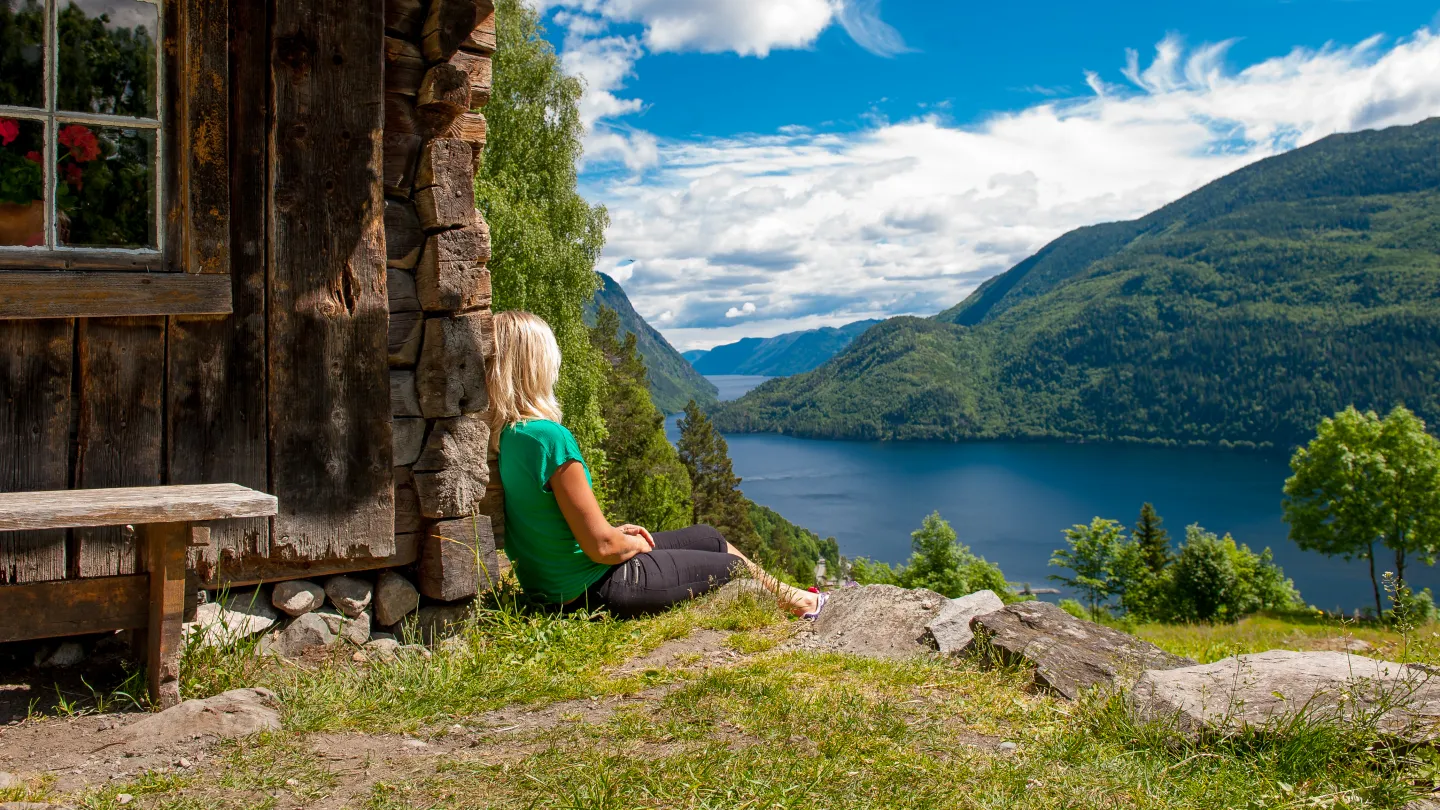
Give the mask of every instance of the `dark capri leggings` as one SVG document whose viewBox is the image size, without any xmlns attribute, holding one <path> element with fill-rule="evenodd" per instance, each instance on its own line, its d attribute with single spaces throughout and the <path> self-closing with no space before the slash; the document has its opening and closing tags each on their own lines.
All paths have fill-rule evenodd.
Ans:
<svg viewBox="0 0 1440 810">
<path fill-rule="evenodd" d="M 652 533 L 656 546 L 649 552 L 636 555 L 624 563 L 613 567 L 578 599 L 566 605 L 566 609 L 605 608 L 616 617 L 629 618 L 662 611 L 676 604 L 707 593 L 729 581 L 735 568 L 743 564 L 742 559 L 727 552 L 727 541 L 719 531 L 709 525 L 700 525 L 678 530 Z"/>
</svg>

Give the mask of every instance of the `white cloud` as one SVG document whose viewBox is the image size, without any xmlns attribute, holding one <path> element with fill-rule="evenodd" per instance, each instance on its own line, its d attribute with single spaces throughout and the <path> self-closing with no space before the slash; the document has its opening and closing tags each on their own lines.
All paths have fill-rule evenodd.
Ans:
<svg viewBox="0 0 1440 810">
<path fill-rule="evenodd" d="M 586 87 L 579 109 L 588 132 L 584 149 L 587 163 L 620 163 L 634 173 L 655 165 L 659 158 L 656 137 L 637 129 L 614 126 L 613 120 L 643 110 L 643 100 L 618 95 L 645 52 L 732 52 L 744 56 L 767 57 L 772 50 L 810 47 L 824 30 L 838 21 L 858 44 L 877 55 L 889 57 L 909 51 L 900 33 L 879 18 L 879 0 L 731 0 L 723 3 L 712 0 L 536 0 L 531 5 L 542 11 L 554 9 L 554 22 L 566 30 L 562 59 L 566 72 L 584 78 Z M 610 35 L 612 23 L 639 24 L 644 28 L 640 37 Z"/>
<path fill-rule="evenodd" d="M 838 22 L 860 46 L 880 56 L 891 56 L 909 51 L 900 33 L 880 19 L 880 0 L 641 0 L 525 0 L 531 7 L 543 12 L 555 10 L 555 20 L 577 36 L 590 37 L 604 32 L 606 23 L 641 24 L 645 46 L 652 52 L 732 52 L 744 56 L 766 57 L 774 50 L 809 48 L 824 30 Z"/>
<path fill-rule="evenodd" d="M 1387 47 L 1374 38 L 1353 46 L 1294 51 L 1235 72 L 1223 69 L 1224 42 L 1187 51 L 1176 38 L 1163 41 L 1147 66 L 1137 56 L 1122 71 L 1131 85 L 1108 84 L 1093 74 L 1087 78 L 1096 95 L 1045 103 L 960 128 L 931 116 L 840 134 L 794 129 L 772 135 L 656 143 L 657 166 L 642 181 L 612 180 L 595 197 L 609 207 L 612 223 L 602 270 L 626 258 L 635 260 L 627 290 L 642 313 L 672 312 L 673 325 L 665 330 L 679 346 L 719 342 L 745 334 L 762 336 L 800 328 L 903 313 L 929 314 L 954 304 L 986 278 L 1007 268 L 1053 238 L 1077 226 L 1139 216 L 1249 162 L 1337 132 L 1410 123 L 1440 113 L 1440 35 L 1426 29 Z M 720 309 L 739 298 L 765 315 L 742 320 L 743 308 Z"/>
<path fill-rule="evenodd" d="M 879 0 L 846 0 L 839 14 L 839 20 L 846 31 L 857 44 L 876 55 L 889 57 L 904 53 L 910 50 L 905 44 L 903 38 L 898 31 L 881 20 L 879 14 Z"/>
<path fill-rule="evenodd" d="M 751 302 L 745 302 L 741 308 L 731 307 L 725 312 L 724 318 L 731 319 L 748 316 L 756 313 L 756 306 Z"/>
</svg>

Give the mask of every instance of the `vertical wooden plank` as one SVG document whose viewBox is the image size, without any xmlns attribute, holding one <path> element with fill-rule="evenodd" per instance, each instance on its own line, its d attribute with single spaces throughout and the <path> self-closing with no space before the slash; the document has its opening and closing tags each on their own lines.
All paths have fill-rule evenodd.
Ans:
<svg viewBox="0 0 1440 810">
<path fill-rule="evenodd" d="M 164 180 L 167 200 L 165 262 L 168 270 L 195 273 L 223 273 L 228 271 L 229 166 L 228 153 L 228 52 L 229 4 L 227 0 L 177 0 L 165 3 L 166 98 L 172 100 L 164 134 L 167 157 Z"/>
<path fill-rule="evenodd" d="M 69 487 L 69 449 L 73 355 L 75 325 L 73 320 L 0 321 L 0 492 L 63 489 Z M 66 530 L 0 532 L 0 583 L 20 583 L 65 578 L 67 570 Z"/>
<path fill-rule="evenodd" d="M 387 556 L 394 550 L 390 415 L 387 388 L 387 306 L 381 172 L 383 112 L 383 3 L 379 0 L 289 0 L 274 7 L 272 60 L 274 107 L 270 152 L 272 172 L 268 281 L 270 447 L 272 490 L 281 500 L 271 542 L 302 559 Z"/>
<path fill-rule="evenodd" d="M 80 320 L 78 343 L 80 411 L 77 442 L 75 488 L 159 485 L 162 481 L 162 445 L 166 331 L 164 317 L 102 318 Z M 139 551 L 134 533 L 115 527 L 75 529 L 71 573 L 80 577 L 137 574 Z"/>
<path fill-rule="evenodd" d="M 162 709 L 179 704 L 179 661 L 186 590 L 186 546 L 191 534 L 191 526 L 187 523 L 163 524 L 150 524 L 140 527 L 146 550 L 150 594 L 149 622 L 146 630 L 147 662 L 147 679 L 151 700 Z"/>
<path fill-rule="evenodd" d="M 229 166 L 213 185 L 226 195 L 223 210 L 228 212 L 227 238 L 221 240 L 232 281 L 233 315 L 224 319 L 173 317 L 170 324 L 169 369 L 169 410 L 167 418 L 168 482 L 173 484 L 234 483 L 269 492 L 266 351 L 266 269 L 269 89 L 270 85 L 267 3 L 257 0 L 215 4 L 223 10 L 228 4 L 231 17 L 227 55 L 225 31 L 205 26 L 206 36 L 194 44 L 197 58 L 212 77 L 220 77 L 216 60 L 229 61 L 224 69 L 230 97 L 218 100 L 229 109 L 203 108 L 202 118 L 225 118 L 229 141 Z M 268 519 L 220 521 L 212 526 L 210 547 L 190 551 L 192 564 L 206 581 L 213 581 L 224 562 L 269 555 L 270 523 Z M 209 21 L 214 15 L 207 10 L 202 18 Z M 189 0 L 190 5 L 209 6 L 196 0 Z M 201 273 L 219 265 L 202 265 Z"/>
<path fill-rule="evenodd" d="M 228 94 L 229 55 L 228 46 L 230 20 L 228 0 L 177 0 L 181 26 L 178 35 L 181 48 L 177 66 L 182 75 L 183 91 L 174 101 L 181 126 L 181 151 L 174 154 L 181 177 L 186 236 L 180 247 L 186 273 L 229 273 L 229 226 L 230 208 L 229 181 Z"/>
</svg>

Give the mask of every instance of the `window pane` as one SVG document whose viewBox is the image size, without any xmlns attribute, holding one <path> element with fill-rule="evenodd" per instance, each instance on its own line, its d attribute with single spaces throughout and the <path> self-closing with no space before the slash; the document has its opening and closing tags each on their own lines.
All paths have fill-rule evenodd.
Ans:
<svg viewBox="0 0 1440 810">
<path fill-rule="evenodd" d="M 0 117 L 0 245 L 17 245 L 34 246 L 44 244 L 43 161 L 43 122 L 39 121 Z"/>
<path fill-rule="evenodd" d="M 57 87 L 58 110 L 155 118 L 155 70 L 158 6 L 152 3 L 122 0 L 58 0 L 61 5 L 57 15 L 59 52 Z"/>
<path fill-rule="evenodd" d="M 44 4 L 38 0 L 0 0 L 0 105 L 40 108 L 44 106 L 44 76 L 43 53 L 45 10 Z"/>
<path fill-rule="evenodd" d="M 154 178 L 156 132 L 151 130 L 94 127 L 60 121 L 58 125 L 56 178 L 57 230 L 60 244 L 74 246 L 113 247 L 155 247 Z"/>
</svg>

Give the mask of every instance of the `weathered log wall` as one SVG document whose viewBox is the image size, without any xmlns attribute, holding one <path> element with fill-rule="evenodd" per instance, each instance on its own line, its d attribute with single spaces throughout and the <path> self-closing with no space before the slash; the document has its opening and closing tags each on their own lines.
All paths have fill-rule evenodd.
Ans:
<svg viewBox="0 0 1440 810">
<path fill-rule="evenodd" d="M 391 409 L 387 400 L 389 323 L 385 235 L 387 12 L 383 0 L 176 0 L 166 3 L 165 270 L 229 278 L 233 315 L 0 320 L 0 491 L 232 482 L 278 495 L 280 516 L 215 524 L 210 548 L 195 551 L 190 562 L 210 585 L 412 563 L 417 545 L 395 534 Z M 139 571 L 139 547 L 131 532 L 111 528 L 0 534 L 0 584 Z M 432 288 L 437 303 L 464 303 L 466 318 L 475 319 L 480 299 L 452 286 Z M 451 400 L 468 405 L 476 398 L 465 375 Z M 425 29 L 416 28 L 412 38 L 424 67 Z M 466 328 L 443 331 L 463 340 Z M 410 247 L 417 263 L 423 244 Z"/>
<path fill-rule="evenodd" d="M 401 543 L 419 545 L 422 594 L 447 601 L 474 594 L 486 581 L 476 575 L 477 559 L 494 574 L 493 519 L 504 514 L 493 490 L 488 490 L 485 368 L 493 350 L 489 261 L 490 231 L 474 202 L 474 177 L 486 140 L 485 118 L 479 110 L 489 101 L 495 36 L 494 8 L 489 0 L 389 0 L 386 9 L 383 186 L 386 197 L 384 218 L 390 319 L 388 351 L 394 443 L 394 530 Z"/>
</svg>

